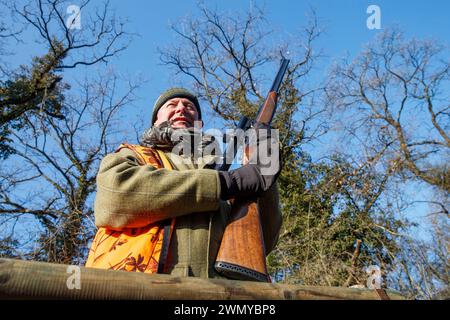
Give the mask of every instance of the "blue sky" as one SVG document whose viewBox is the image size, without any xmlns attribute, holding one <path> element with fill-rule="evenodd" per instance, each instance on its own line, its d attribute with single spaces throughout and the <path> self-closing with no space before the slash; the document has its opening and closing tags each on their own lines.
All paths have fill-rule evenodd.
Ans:
<svg viewBox="0 0 450 320">
<path fill-rule="evenodd" d="M 281 34 L 293 35 L 299 32 L 300 28 L 305 24 L 306 14 L 311 7 L 315 9 L 325 28 L 325 33 L 319 40 L 318 44 L 330 58 L 340 57 L 348 53 L 353 55 L 360 51 L 364 44 L 370 41 L 379 31 L 366 28 L 366 19 L 370 16 L 366 12 L 367 7 L 372 4 L 378 5 L 381 10 L 381 29 L 397 24 L 404 30 L 406 36 L 423 37 L 431 37 L 448 44 L 449 40 L 450 20 L 448 16 L 450 9 L 450 1 L 369 1 L 358 0 L 324 1 L 291 1 L 285 0 L 255 1 L 229 0 L 227 1 L 207 1 L 209 7 L 217 6 L 219 10 L 226 12 L 243 12 L 256 4 L 265 9 L 267 19 L 269 23 L 268 28 L 273 29 Z M 188 0 L 184 1 L 167 0 L 162 2 L 146 1 L 121 1 L 113 0 L 111 4 L 117 11 L 121 15 L 129 18 L 131 30 L 141 34 L 117 62 L 117 66 L 132 73 L 141 72 L 149 81 L 142 90 L 142 95 L 144 99 L 150 102 L 164 89 L 171 84 L 172 80 L 166 67 L 160 65 L 157 48 L 174 40 L 173 35 L 168 28 L 169 23 L 176 23 L 179 18 L 199 14 L 196 5 L 197 1 Z"/>
<path fill-rule="evenodd" d="M 348 54 L 354 57 L 380 30 L 369 30 L 366 26 L 366 21 L 369 16 L 366 12 L 368 5 L 378 5 L 381 10 L 381 30 L 396 24 L 405 32 L 406 37 L 433 38 L 440 42 L 449 44 L 450 19 L 447 18 L 450 11 L 450 2 L 445 0 L 425 1 L 411 1 L 399 0 L 393 1 L 339 0 L 308 1 L 268 0 L 264 1 L 232 0 L 223 1 L 214 0 L 205 2 L 210 7 L 216 7 L 225 13 L 242 13 L 256 5 L 264 9 L 268 23 L 268 28 L 283 36 L 292 36 L 297 34 L 307 19 L 306 15 L 311 7 L 315 10 L 325 32 L 317 43 L 317 48 L 321 48 L 326 56 L 318 68 L 324 73 L 331 60 Z M 140 34 L 133 41 L 128 49 L 112 62 L 115 69 L 133 76 L 142 75 L 147 81 L 137 93 L 142 100 L 138 103 L 139 114 L 146 113 L 150 116 L 150 107 L 161 91 L 172 85 L 175 81 L 167 67 L 161 65 L 157 48 L 174 42 L 174 36 L 169 27 L 170 22 L 176 24 L 181 18 L 198 15 L 197 1 L 191 0 L 178 1 L 174 0 L 156 1 L 133 0 L 129 1 L 111 0 L 110 5 L 120 17 L 128 18 L 128 31 Z M 43 48 L 36 45 L 30 37 L 26 44 L 18 47 L 10 62 L 14 65 L 30 62 L 32 56 L 43 52 Z M 90 6 L 102 5 L 100 1 L 92 1 Z M 77 6 L 77 0 L 69 2 Z M 83 72 L 83 68 L 78 68 L 77 72 Z M 80 24 L 83 25 L 83 11 Z"/>
</svg>

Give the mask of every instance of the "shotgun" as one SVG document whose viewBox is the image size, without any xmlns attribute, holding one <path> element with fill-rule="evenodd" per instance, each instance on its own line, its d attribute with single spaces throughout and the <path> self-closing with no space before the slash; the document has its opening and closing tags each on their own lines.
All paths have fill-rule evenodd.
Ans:
<svg viewBox="0 0 450 320">
<path fill-rule="evenodd" d="M 215 263 L 215 269 L 221 274 L 229 278 L 239 280 L 248 280 L 264 282 L 270 282 L 270 278 L 267 271 L 265 247 L 260 219 L 260 215 L 255 201 L 237 198 L 232 201 L 232 208 L 229 222 L 225 229 L 222 240 Z M 289 64 L 289 60 L 283 58 L 278 72 L 264 103 L 260 107 L 254 121 L 253 122 L 243 115 L 237 127 L 244 131 L 250 128 L 252 124 L 265 123 L 263 124 L 270 125 L 276 111 L 278 94 L 285 73 Z M 217 170 L 228 171 L 232 161 L 236 155 L 238 147 L 236 148 L 237 139 L 235 136 L 227 148 L 225 155 L 226 161 L 216 167 Z"/>
</svg>

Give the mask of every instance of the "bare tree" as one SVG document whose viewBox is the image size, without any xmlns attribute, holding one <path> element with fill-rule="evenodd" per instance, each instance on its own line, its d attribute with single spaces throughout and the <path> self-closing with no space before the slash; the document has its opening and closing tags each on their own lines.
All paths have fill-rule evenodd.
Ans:
<svg viewBox="0 0 450 320">
<path fill-rule="evenodd" d="M 449 283 L 450 279 L 449 230 L 448 218 L 439 214 L 438 216 L 433 216 L 431 225 L 433 237 L 428 240 L 406 237 L 402 238 L 402 249 L 396 258 L 395 267 L 389 277 L 389 281 L 393 287 L 401 291 L 409 298 L 422 299 L 448 299 L 450 295 Z"/>
<path fill-rule="evenodd" d="M 95 189 L 95 176 L 100 159 L 118 145 L 114 135 L 121 127 L 120 110 L 133 101 L 136 84 L 125 81 L 110 69 L 98 68 L 127 47 L 131 35 L 125 32 L 123 22 L 115 17 L 107 2 L 100 8 L 89 8 L 90 2 L 86 0 L 79 5 L 81 16 L 81 29 L 71 28 L 73 21 L 66 21 L 66 10 L 71 2 L 56 0 L 37 0 L 33 1 L 2 3 L 3 9 L 8 6 L 13 17 L 28 27 L 39 44 L 48 52 L 44 55 L 34 58 L 30 66 L 22 66 L 14 70 L 2 64 L 4 72 L 0 82 L 0 111 L 0 157 L 4 158 L 0 172 L 0 223 L 1 227 L 0 254 L 24 258 L 66 263 L 81 263 L 86 256 L 88 242 L 93 235 L 92 200 Z M 97 76 L 90 76 L 80 80 L 63 81 L 64 72 L 70 69 L 95 68 Z M 20 41 L 20 35 L 9 29 L 0 31 L 15 37 Z"/>
<path fill-rule="evenodd" d="M 38 119 L 26 118 L 28 131 L 12 134 L 16 152 L 5 164 L 1 173 L 0 204 L 3 225 L 11 226 L 11 222 L 29 216 L 39 223 L 42 231 L 39 238 L 32 237 L 38 243 L 32 252 L 26 251 L 21 256 L 32 259 L 65 263 L 82 262 L 85 257 L 88 242 L 91 238 L 94 227 L 93 221 L 92 196 L 95 190 L 95 179 L 99 160 L 118 145 L 116 132 L 121 126 L 118 118 L 121 108 L 133 101 L 136 87 L 133 83 L 123 93 L 118 93 L 118 77 L 112 73 L 100 75 L 96 82 L 84 81 L 80 85 L 80 92 L 72 98 L 67 96 L 64 106 L 66 116 L 63 120 L 44 115 Z"/>
<path fill-rule="evenodd" d="M 450 178 L 448 164 L 450 147 L 449 132 L 450 121 L 449 97 L 447 88 L 450 83 L 450 62 L 447 48 L 430 40 L 405 40 L 398 29 L 390 29 L 380 34 L 361 54 L 351 61 L 344 60 L 333 67 L 326 90 L 327 97 L 331 112 L 340 114 L 340 128 L 344 129 L 341 142 L 345 144 L 346 151 L 341 151 L 348 159 L 361 164 L 359 168 L 369 168 L 385 177 L 387 189 L 382 201 L 388 201 L 397 197 L 402 199 L 397 216 L 408 207 L 417 202 L 427 202 L 438 209 L 430 215 L 441 221 L 442 228 L 434 228 L 433 241 L 413 238 L 405 233 L 397 235 L 397 241 L 400 249 L 395 252 L 385 247 L 393 261 L 391 265 L 383 267 L 388 283 L 412 298 L 431 299 L 448 294 L 448 226 L 448 200 L 450 188 Z M 435 198 L 419 200 L 409 198 L 404 194 L 398 194 L 399 188 L 411 181 L 425 182 L 435 190 Z"/>
<path fill-rule="evenodd" d="M 448 166 L 450 142 L 449 134 L 450 120 L 450 110 L 448 90 L 444 89 L 450 84 L 450 62 L 448 58 L 448 49 L 431 41 L 411 40 L 406 42 L 398 30 L 394 29 L 383 32 L 360 56 L 351 62 L 345 61 L 334 67 L 327 90 L 330 104 L 347 117 L 342 116 L 347 122 L 343 125 L 351 138 L 358 142 L 363 148 L 365 160 L 371 163 L 383 163 L 386 171 L 399 174 L 406 178 L 419 179 L 447 193 L 450 191 L 450 178 Z"/>
<path fill-rule="evenodd" d="M 24 3 L 16 2 L 2 5 L 2 10 L 9 6 L 12 16 L 19 19 L 23 25 L 32 29 L 37 35 L 37 41 L 48 51 L 44 56 L 34 58 L 31 67 L 22 66 L 15 70 L 10 70 L 2 63 L 3 76 L 0 80 L 0 109 L 2 113 L 0 117 L 0 156 L 5 157 L 14 152 L 12 148 L 8 143 L 12 127 L 19 128 L 22 124 L 21 117 L 26 113 L 44 113 L 56 118 L 65 117 L 61 112 L 63 96 L 63 91 L 68 87 L 62 81 L 62 71 L 84 65 L 89 66 L 106 61 L 126 48 L 129 41 L 129 35 L 124 30 L 124 23 L 112 16 L 107 2 L 101 9 L 95 9 L 91 15 L 88 9 L 89 0 L 84 2 L 78 7 L 83 14 L 82 25 L 79 30 L 71 28 L 71 24 L 65 20 L 66 10 L 71 2 L 58 0 L 37 0 Z M 4 33 L 17 38 L 17 31 L 4 29 Z"/>
<path fill-rule="evenodd" d="M 12 6 L 13 14 L 19 15 L 25 23 L 30 25 L 40 36 L 40 42 L 49 47 L 56 60 L 66 59 L 56 66 L 57 69 L 73 68 L 79 65 L 92 65 L 100 62 L 104 62 L 127 48 L 130 34 L 124 30 L 125 22 L 116 18 L 114 13 L 111 9 L 107 0 L 100 8 L 89 9 L 90 0 L 79 3 L 80 24 L 79 28 L 73 28 L 74 21 L 69 21 L 66 14 L 67 8 L 73 3 L 63 0 L 32 0 L 21 6 L 16 1 Z"/>
<path fill-rule="evenodd" d="M 304 103 L 301 112 L 305 122 L 323 112 L 320 108 L 310 109 L 304 99 L 319 90 L 319 86 L 306 85 L 304 80 L 310 71 L 314 61 L 321 55 L 320 51 L 313 50 L 313 43 L 321 33 L 317 18 L 313 12 L 306 27 L 300 33 L 299 37 L 292 41 L 289 46 L 287 42 L 271 45 L 271 31 L 267 27 L 267 22 L 262 11 L 255 7 L 245 15 L 237 14 L 233 16 L 222 14 L 204 7 L 199 7 L 202 16 L 197 19 L 186 19 L 170 27 L 180 40 L 176 46 L 171 45 L 160 50 L 162 63 L 172 67 L 176 75 L 182 75 L 184 80 L 190 80 L 195 90 L 208 104 L 213 112 L 229 125 L 238 121 L 242 115 L 250 116 L 255 114 L 259 103 L 265 98 L 265 85 L 269 86 L 268 82 L 271 78 L 265 70 L 274 68 L 283 54 L 289 53 L 291 62 L 281 94 L 279 115 L 285 115 L 284 119 L 276 119 L 274 127 L 279 128 L 283 137 L 289 132 L 290 136 L 285 138 L 286 147 L 298 146 L 305 137 L 302 123 L 295 120 L 295 115 L 298 115 L 300 103 Z M 323 133 L 324 128 L 317 128 L 316 134 Z"/>
</svg>

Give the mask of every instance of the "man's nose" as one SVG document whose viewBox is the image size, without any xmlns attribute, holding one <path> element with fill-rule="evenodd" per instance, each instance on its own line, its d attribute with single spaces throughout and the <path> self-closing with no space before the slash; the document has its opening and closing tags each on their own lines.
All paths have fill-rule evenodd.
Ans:
<svg viewBox="0 0 450 320">
<path fill-rule="evenodd" d="M 181 100 L 177 105 L 176 112 L 180 112 L 184 113 L 186 110 L 186 106 Z"/>
</svg>

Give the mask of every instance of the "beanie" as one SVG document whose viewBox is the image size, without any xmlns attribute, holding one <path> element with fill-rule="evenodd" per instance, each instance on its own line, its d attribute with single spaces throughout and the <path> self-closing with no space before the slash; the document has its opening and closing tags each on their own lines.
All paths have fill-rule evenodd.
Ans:
<svg viewBox="0 0 450 320">
<path fill-rule="evenodd" d="M 190 100 L 194 104 L 196 108 L 198 113 L 199 119 L 201 119 L 201 111 L 199 103 L 197 97 L 192 93 L 186 89 L 182 88 L 170 88 L 159 96 L 154 105 L 153 110 L 151 124 L 152 125 L 155 123 L 159 109 L 169 100 L 173 98 L 186 98 Z"/>
</svg>

